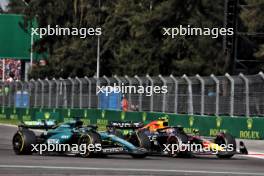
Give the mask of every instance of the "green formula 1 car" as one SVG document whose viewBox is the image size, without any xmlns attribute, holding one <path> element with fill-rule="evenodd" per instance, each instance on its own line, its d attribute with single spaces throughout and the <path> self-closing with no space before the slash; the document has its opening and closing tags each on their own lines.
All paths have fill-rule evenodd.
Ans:
<svg viewBox="0 0 264 176">
<path fill-rule="evenodd" d="M 146 149 L 137 147 L 131 143 L 108 132 L 98 132 L 96 126 L 84 126 L 82 121 L 76 120 L 71 122 L 63 123 L 57 126 L 53 121 L 45 121 L 35 121 L 25 122 L 18 126 L 18 131 L 14 135 L 12 140 L 13 148 L 14 152 L 19 155 L 36 153 L 43 154 L 55 153 L 64 154 L 79 155 L 83 157 L 101 156 L 111 154 L 128 154 L 135 158 L 142 158 L 146 157 L 147 153 Z M 46 131 L 40 132 L 36 132 L 31 129 L 43 129 Z"/>
</svg>

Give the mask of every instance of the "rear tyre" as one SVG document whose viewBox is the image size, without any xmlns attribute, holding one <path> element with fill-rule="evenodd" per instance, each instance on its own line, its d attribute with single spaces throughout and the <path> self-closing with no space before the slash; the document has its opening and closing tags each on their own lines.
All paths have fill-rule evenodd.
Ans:
<svg viewBox="0 0 264 176">
<path fill-rule="evenodd" d="M 23 129 L 16 132 L 13 137 L 12 143 L 15 154 L 20 155 L 29 155 L 33 153 L 32 148 L 33 150 L 33 146 L 31 146 L 36 144 L 36 137 L 34 132 L 30 130 L 26 129 Z"/>
<path fill-rule="evenodd" d="M 227 151 L 221 152 L 218 154 L 217 155 L 218 158 L 225 158 L 227 159 L 232 157 L 236 151 L 236 143 L 235 139 L 232 135 L 228 133 L 227 133 L 222 132 L 218 133 L 215 139 L 215 143 L 219 145 L 224 144 L 226 147 L 231 146 L 232 146 L 232 150 L 231 151 Z"/>
<path fill-rule="evenodd" d="M 94 132 L 89 132 L 84 134 L 79 138 L 79 139 L 78 143 L 79 147 L 84 147 L 84 146 L 87 148 L 83 148 L 81 149 L 79 154 L 80 156 L 85 158 L 90 157 L 94 157 L 97 155 L 95 154 L 100 154 L 100 152 L 97 153 L 96 151 L 90 151 L 88 146 L 92 144 L 95 147 L 94 150 L 98 149 L 96 147 L 96 145 L 103 143 L 102 142 L 99 134 Z M 83 150 L 86 149 L 85 151 Z"/>
<path fill-rule="evenodd" d="M 190 154 L 188 150 L 183 148 L 184 147 L 180 144 L 187 144 L 188 142 L 188 137 L 186 135 L 178 133 L 179 134 L 175 134 L 175 136 L 170 136 L 167 141 L 167 145 L 171 146 L 169 148 L 170 150 L 168 152 L 169 156 L 174 157 L 174 158 L 177 157 L 186 157 L 190 156 Z"/>
</svg>

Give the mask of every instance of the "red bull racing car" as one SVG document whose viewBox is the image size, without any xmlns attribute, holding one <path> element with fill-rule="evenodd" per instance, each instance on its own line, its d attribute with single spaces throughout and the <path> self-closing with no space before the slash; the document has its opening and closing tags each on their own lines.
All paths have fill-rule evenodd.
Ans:
<svg viewBox="0 0 264 176">
<path fill-rule="evenodd" d="M 237 151 L 237 146 L 235 138 L 230 134 L 226 132 L 220 132 L 213 138 L 209 138 L 203 137 L 198 135 L 198 131 L 194 131 L 194 134 L 189 134 L 185 133 L 183 127 L 179 126 L 168 126 L 168 118 L 160 118 L 154 121 L 153 121 L 146 125 L 143 125 L 143 123 L 137 122 L 111 122 L 108 126 L 108 131 L 116 135 L 125 139 L 130 142 L 136 146 L 141 147 L 147 149 L 150 154 L 166 155 L 174 157 L 183 157 L 199 155 L 215 155 L 219 158 L 230 158 L 236 154 L 247 154 L 247 150 L 242 140 L 239 145 L 239 151 Z"/>
</svg>

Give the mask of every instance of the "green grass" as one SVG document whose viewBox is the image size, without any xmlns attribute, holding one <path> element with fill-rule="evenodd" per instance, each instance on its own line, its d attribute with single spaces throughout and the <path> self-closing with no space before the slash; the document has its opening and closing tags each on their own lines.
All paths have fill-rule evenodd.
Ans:
<svg viewBox="0 0 264 176">
<path fill-rule="evenodd" d="M 15 119 L 1 119 L 0 117 L 0 123 L 5 124 L 18 125 L 19 123 L 19 121 Z"/>
</svg>

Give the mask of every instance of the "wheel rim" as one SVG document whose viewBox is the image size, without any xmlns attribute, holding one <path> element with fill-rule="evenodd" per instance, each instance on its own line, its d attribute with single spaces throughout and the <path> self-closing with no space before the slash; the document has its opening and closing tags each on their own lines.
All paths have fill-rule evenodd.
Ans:
<svg viewBox="0 0 264 176">
<path fill-rule="evenodd" d="M 173 157 L 177 157 L 178 153 L 179 153 L 179 149 L 176 151 L 172 152 L 172 148 L 173 150 L 172 145 L 175 144 L 179 144 L 178 139 L 174 137 L 171 139 L 170 140 L 168 143 L 169 144 L 171 144 L 170 151 L 169 150 L 169 155 Z"/>
<path fill-rule="evenodd" d="M 85 153 L 84 154 L 80 154 L 85 157 L 86 157 L 90 155 L 90 151 L 89 151 L 87 146 L 90 144 L 90 138 L 88 136 L 85 136 L 81 137 L 79 145 L 79 147 L 84 144 L 85 144 L 87 148 L 86 149 Z"/>
</svg>

